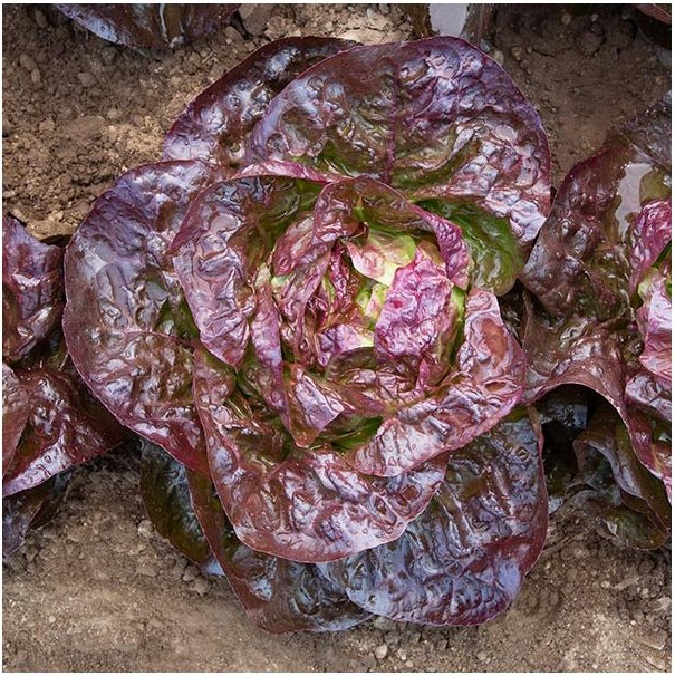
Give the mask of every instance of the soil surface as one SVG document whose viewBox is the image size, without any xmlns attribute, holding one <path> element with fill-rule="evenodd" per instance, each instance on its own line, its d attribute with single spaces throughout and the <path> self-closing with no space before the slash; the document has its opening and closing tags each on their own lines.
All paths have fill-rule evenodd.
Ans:
<svg viewBox="0 0 675 675">
<path fill-rule="evenodd" d="M 224 580 L 205 578 L 151 529 L 138 493 L 138 458 L 117 452 L 78 471 L 68 497 L 52 524 L 30 535 L 27 543 L 3 568 L 3 665 L 5 671 L 187 671 L 392 672 L 671 671 L 671 549 L 648 553 L 621 550 L 596 535 L 590 523 L 554 517 L 547 547 L 510 611 L 479 628 L 435 629 L 377 619 L 344 633 L 270 636 L 250 625 Z M 78 28 L 48 5 L 3 5 L 3 210 L 24 221 L 37 236 L 73 232 L 95 198 L 128 168 L 160 158 L 162 137 L 184 105 L 221 74 L 268 40 L 290 35 L 332 35 L 374 43 L 414 37 L 412 27 L 395 5 L 293 5 L 269 5 L 247 22 L 250 31 L 230 27 L 162 56 L 112 45 Z M 483 44 L 508 70 L 539 111 L 550 137 L 555 182 L 602 143 L 609 127 L 635 115 L 664 95 L 671 83 L 670 52 L 659 49 L 638 30 L 631 5 L 505 5 L 496 9 L 493 29 Z"/>
</svg>

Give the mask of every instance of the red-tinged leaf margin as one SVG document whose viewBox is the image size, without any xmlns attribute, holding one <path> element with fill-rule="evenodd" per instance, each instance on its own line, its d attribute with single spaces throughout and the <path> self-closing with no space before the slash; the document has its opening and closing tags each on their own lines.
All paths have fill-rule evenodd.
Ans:
<svg viewBox="0 0 675 675">
<path fill-rule="evenodd" d="M 202 349 L 195 352 L 194 396 L 204 428 L 211 474 L 225 511 L 240 540 L 256 550 L 299 562 L 315 562 L 335 559 L 398 538 L 408 523 L 424 510 L 442 478 L 446 458 L 439 457 L 405 474 L 384 478 L 359 473 L 349 466 L 339 452 L 326 445 L 312 448 L 312 452 L 296 448 L 288 433 L 268 421 L 234 391 L 234 372 Z"/>
<path fill-rule="evenodd" d="M 394 44 L 356 47 L 318 63 L 299 75 L 273 100 L 253 131 L 245 159 L 250 163 L 268 160 L 293 160 L 322 170 L 350 175 L 371 175 L 417 199 L 444 198 L 476 202 L 495 216 L 509 218 L 517 238 L 525 243 L 533 241 L 550 208 L 550 161 L 547 141 L 539 116 L 502 68 L 474 46 L 458 38 L 442 37 Z"/>
</svg>

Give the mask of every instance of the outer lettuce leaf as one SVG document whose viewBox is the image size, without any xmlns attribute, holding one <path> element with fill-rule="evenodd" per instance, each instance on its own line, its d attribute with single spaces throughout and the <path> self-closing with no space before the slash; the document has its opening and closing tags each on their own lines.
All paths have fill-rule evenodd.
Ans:
<svg viewBox="0 0 675 675">
<path fill-rule="evenodd" d="M 17 361 L 26 356 L 59 322 L 64 305 L 62 268 L 63 252 L 59 247 L 42 243 L 33 238 L 17 220 L 4 215 L 3 220 L 3 236 L 2 285 L 3 307 L 2 311 L 3 359 Z"/>
<path fill-rule="evenodd" d="M 255 550 L 302 562 L 330 560 L 395 539 L 404 531 L 406 525 L 423 511 L 441 481 L 447 458 L 440 457 L 405 474 L 389 478 L 374 477 L 354 471 L 337 450 L 326 444 L 314 446 L 310 449 L 298 448 L 279 420 L 266 409 L 255 409 L 255 400 L 248 400 L 235 391 L 235 379 L 232 370 L 204 352 L 195 352 L 195 396 L 205 433 L 212 476 L 225 511 L 239 539 Z"/>
<path fill-rule="evenodd" d="M 35 487 L 11 496 L 2 499 L 2 552 L 3 558 L 7 558 L 12 554 L 24 543 L 28 531 L 41 526 L 51 519 L 66 491 L 70 478 L 70 473 L 61 473 L 40 484 Z"/>
<path fill-rule="evenodd" d="M 164 160 L 199 159 L 238 168 L 243 164 L 244 146 L 253 127 L 264 114 L 271 99 L 304 70 L 321 60 L 355 44 L 349 41 L 327 38 L 310 37 L 279 40 L 264 46 L 228 72 L 194 99 L 175 121 L 164 142 Z"/>
<path fill-rule="evenodd" d="M 663 486 L 638 460 L 633 452 L 626 427 L 615 411 L 606 404 L 596 410 L 587 429 L 582 432 L 574 442 L 574 447 L 581 473 L 590 462 L 589 453 L 600 453 L 610 465 L 615 480 L 621 491 L 643 502 L 652 513 L 652 518 L 662 524 L 664 528 L 670 528 L 671 520 L 671 509 Z"/>
<path fill-rule="evenodd" d="M 672 238 L 672 206 L 670 201 L 653 201 L 645 205 L 629 231 L 630 251 L 629 251 L 631 270 L 629 288 L 631 296 L 636 292 L 638 285 L 644 278 L 649 268 L 653 266 Z"/>
<path fill-rule="evenodd" d="M 647 260 L 659 255 L 666 242 L 663 230 L 665 223 L 658 227 L 648 215 L 651 209 L 657 209 L 659 219 L 667 214 L 669 209 L 660 205 L 671 193 L 669 169 L 660 163 L 660 154 L 650 147 L 642 149 L 633 143 L 650 135 L 634 129 L 612 137 L 598 154 L 575 166 L 561 184 L 548 219 L 521 275 L 524 285 L 535 295 L 550 314 L 562 317 L 572 312 L 604 320 L 627 317 L 630 309 L 631 289 L 643 271 Z M 669 118 L 659 120 L 660 127 L 654 133 L 666 134 L 665 127 L 670 125 Z"/>
<path fill-rule="evenodd" d="M 345 593 L 320 574 L 316 565 L 290 561 L 255 551 L 238 540 L 222 509 L 213 485 L 210 480 L 200 475 L 188 472 L 188 481 L 195 513 L 222 569 L 248 616 L 256 625 L 274 634 L 301 630 L 322 631 L 342 630 L 354 626 L 368 618 L 370 614 L 349 601 Z"/>
<path fill-rule="evenodd" d="M 546 138 L 536 111 L 523 97 L 504 70 L 472 45 L 455 38 L 433 38 L 403 44 L 357 47 L 324 60 L 294 79 L 270 104 L 266 113 L 254 129 L 246 155 L 247 161 L 292 160 L 326 171 L 353 176 L 367 174 L 419 198 L 438 198 L 477 203 L 484 211 L 510 220 L 515 236 L 524 242 L 533 241 L 549 209 L 550 169 Z"/>
<path fill-rule="evenodd" d="M 434 625 L 475 625 L 494 617 L 509 606 L 519 589 L 522 578 L 536 562 L 544 543 L 548 526 L 546 487 L 540 455 L 542 440 L 539 424 L 520 408 L 489 432 L 453 454 L 442 485 L 423 515 L 410 524 L 398 540 L 341 560 L 320 565 L 320 569 L 357 604 L 376 614 L 394 619 Z"/>
<path fill-rule="evenodd" d="M 195 514 L 188 485 L 187 470 L 160 447 L 146 441 L 142 445 L 142 457 L 140 487 L 147 514 L 157 531 L 171 542 L 173 546 L 185 556 L 197 564 L 208 568 L 213 558 L 210 547 Z"/>
<path fill-rule="evenodd" d="M 99 4 L 70 3 L 56 5 L 65 15 L 105 40 L 128 46 L 151 48 L 177 47 L 191 41 L 200 36 L 213 31 L 226 24 L 232 15 L 239 7 L 239 3 L 229 4 L 222 3 L 206 4 L 171 3 L 132 3 L 103 5 Z"/>
<path fill-rule="evenodd" d="M 67 304 L 64 312 L 63 327 L 72 359 L 86 384 L 122 424 L 163 447 L 189 468 L 206 473 L 208 469 L 199 422 L 192 398 L 192 340 L 197 334 L 174 270 L 170 247 L 192 198 L 201 190 L 224 177 L 222 170 L 199 162 L 169 162 L 142 166 L 122 176 L 109 191 L 103 194 L 73 237 L 66 251 L 65 264 Z"/>
<path fill-rule="evenodd" d="M 2 367 L 2 396 L 3 406 L 2 429 L 2 456 L 3 478 L 9 468 L 11 460 L 15 453 L 31 412 L 31 403 L 28 389 L 20 380 L 8 365 L 3 362 Z"/>
<path fill-rule="evenodd" d="M 109 419 L 107 412 L 87 397 L 78 378 L 67 373 L 45 368 L 34 368 L 15 372 L 28 397 L 30 410 L 17 447 L 8 465 L 3 478 L 3 497 L 34 487 L 60 473 L 102 454 L 124 440 L 126 433 L 113 420 Z"/>
<path fill-rule="evenodd" d="M 639 358 L 640 363 L 653 375 L 660 385 L 672 392 L 672 297 L 666 289 L 666 282 L 665 278 L 660 278 L 653 284 L 648 302 L 644 309 L 646 310 L 645 331 L 644 337 L 645 343 L 644 349 Z"/>
</svg>

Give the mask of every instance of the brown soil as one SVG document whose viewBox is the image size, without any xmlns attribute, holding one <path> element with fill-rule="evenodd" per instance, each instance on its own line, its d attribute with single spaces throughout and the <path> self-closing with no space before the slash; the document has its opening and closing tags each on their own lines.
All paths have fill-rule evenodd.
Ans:
<svg viewBox="0 0 675 675">
<path fill-rule="evenodd" d="M 138 461 L 117 453 L 79 471 L 69 496 L 53 523 L 34 534 L 3 570 L 3 664 L 5 671 L 416 671 L 426 672 L 541 671 L 671 671 L 671 549 L 648 553 L 621 550 L 598 537 L 586 522 L 553 520 L 549 544 L 510 612 L 479 628 L 430 629 L 378 619 L 344 633 L 271 637 L 250 625 L 224 581 L 204 578 L 151 529 L 138 494 Z M 73 231 L 96 197 L 125 169 L 160 158 L 162 137 L 179 111 L 205 86 L 265 41 L 287 35 L 345 35 L 371 43 L 412 37 L 412 30 L 399 11 L 388 5 L 305 5 L 275 5 L 263 33 L 251 39 L 231 27 L 160 58 L 110 44 L 76 28 L 47 5 L 3 5 L 3 209 L 24 221 L 37 236 Z M 556 184 L 568 169 L 598 146 L 611 126 L 638 113 L 665 93 L 670 84 L 669 52 L 661 52 L 635 28 L 634 10 L 628 5 L 527 6 L 506 5 L 497 10 L 491 48 L 540 111 L 550 137 Z"/>
</svg>

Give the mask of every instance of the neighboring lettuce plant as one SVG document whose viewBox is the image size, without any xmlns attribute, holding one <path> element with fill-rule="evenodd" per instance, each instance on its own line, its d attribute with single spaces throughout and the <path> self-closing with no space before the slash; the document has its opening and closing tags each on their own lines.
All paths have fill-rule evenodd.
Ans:
<svg viewBox="0 0 675 675">
<path fill-rule="evenodd" d="M 598 405 L 588 427 L 573 444 L 580 461 L 581 476 L 575 480 L 592 501 L 603 530 L 623 542 L 647 549 L 662 545 L 670 534 L 672 475 L 672 307 L 671 106 L 667 99 L 609 138 L 603 148 L 593 157 L 575 166 L 560 186 L 552 210 L 520 278 L 537 299 L 525 303 L 522 342 L 531 364 L 524 401 L 531 404 L 561 385 L 579 384 L 600 394 L 608 402 Z"/>
<path fill-rule="evenodd" d="M 549 210 L 550 166 L 547 142 L 539 117 L 500 66 L 463 40 L 443 38 L 365 48 L 334 39 L 285 39 L 265 46 L 198 96 L 178 119 L 165 140 L 165 161 L 130 170 L 96 203 L 67 248 L 64 330 L 73 362 L 88 385 L 118 420 L 148 440 L 144 453 L 142 487 L 149 514 L 161 532 L 205 569 L 223 571 L 251 618 L 269 631 L 326 630 L 348 627 L 372 614 L 436 625 L 477 625 L 507 608 L 542 548 L 547 528 L 547 499 L 541 459 L 542 433 L 536 412 L 520 406 L 528 367 L 521 348 L 502 318 L 497 297 L 512 289 Z"/>
<path fill-rule="evenodd" d="M 3 556 L 9 555 L 21 545 L 29 528 L 43 523 L 54 510 L 67 486 L 70 469 L 106 451 L 123 440 L 128 434 L 87 391 L 67 355 L 60 324 L 64 304 L 63 249 L 58 246 L 40 242 L 31 237 L 18 221 L 10 217 L 3 217 L 2 313 L 3 457 Z"/>
<path fill-rule="evenodd" d="M 66 16 L 103 39 L 126 46 L 145 48 L 173 48 L 181 46 L 203 35 L 214 31 L 228 23 L 232 15 L 239 8 L 239 3 L 232 4 L 220 3 L 119 3 L 105 4 L 65 3 L 55 5 Z"/>
</svg>

